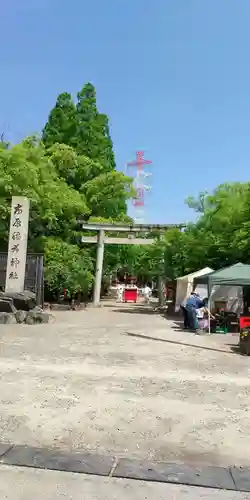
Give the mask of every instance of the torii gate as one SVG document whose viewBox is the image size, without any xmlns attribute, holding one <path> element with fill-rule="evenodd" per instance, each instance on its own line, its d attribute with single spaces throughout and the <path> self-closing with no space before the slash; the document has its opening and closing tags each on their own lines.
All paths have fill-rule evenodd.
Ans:
<svg viewBox="0 0 250 500">
<path fill-rule="evenodd" d="M 102 276 L 104 253 L 104 248 L 105 244 L 118 244 L 147 245 L 151 244 L 156 240 L 153 238 L 136 237 L 138 233 L 144 233 L 151 232 L 156 230 L 161 233 L 170 228 L 179 228 L 180 226 L 175 224 L 161 225 L 153 224 L 149 225 L 141 224 L 128 225 L 122 224 L 90 223 L 85 223 L 80 221 L 83 229 L 90 231 L 94 231 L 98 234 L 95 236 L 86 236 L 81 239 L 82 243 L 96 243 L 97 245 L 96 270 L 95 277 L 94 296 L 93 301 L 94 306 L 98 306 L 100 302 Z M 127 233 L 127 236 L 121 237 L 113 237 L 105 236 L 105 231 L 112 232 L 120 232 Z"/>
</svg>

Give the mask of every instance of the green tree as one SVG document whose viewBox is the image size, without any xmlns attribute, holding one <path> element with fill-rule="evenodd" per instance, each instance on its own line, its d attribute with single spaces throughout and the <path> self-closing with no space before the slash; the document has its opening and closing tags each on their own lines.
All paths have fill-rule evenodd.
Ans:
<svg viewBox="0 0 250 500">
<path fill-rule="evenodd" d="M 207 207 L 209 195 L 207 192 L 201 192 L 198 196 L 197 198 L 191 196 L 186 199 L 186 203 L 189 207 L 190 208 L 194 210 L 198 213 L 203 215 Z"/>
<path fill-rule="evenodd" d="M 250 245 L 250 241 L 247 237 L 250 226 L 248 228 L 248 221 L 250 210 L 249 183 L 231 183 L 218 186 L 212 193 L 201 193 L 197 199 L 191 198 L 188 199 L 188 205 L 196 211 L 199 215 L 196 222 L 188 224 L 184 232 L 180 232 L 170 231 L 166 233 L 165 240 L 165 265 L 168 271 L 172 269 L 172 275 L 175 277 L 195 271 L 203 267 L 209 266 L 216 269 L 229 265 L 241 260 L 246 261 Z"/>
<path fill-rule="evenodd" d="M 107 115 L 103 114 L 99 114 L 98 119 L 100 123 L 101 131 L 101 137 L 102 149 L 100 149 L 100 162 L 102 157 L 104 159 L 103 163 L 107 166 L 109 170 L 115 170 L 116 166 L 115 157 L 113 149 L 113 144 L 110 133 L 109 122 Z"/>
<path fill-rule="evenodd" d="M 73 229 L 76 229 L 76 223 L 78 218 L 89 212 L 84 194 L 77 191 L 67 184 L 63 178 L 59 177 L 51 160 L 46 154 L 44 146 L 38 141 L 33 139 L 29 139 L 24 141 L 20 144 L 6 150 L 0 150 L 0 193 L 3 203 L 13 195 L 25 195 L 31 200 L 30 229 L 33 241 L 35 237 L 50 235 L 60 236 L 67 239 L 71 238 Z"/>
<path fill-rule="evenodd" d="M 245 263 L 250 263 L 250 201 L 250 182 L 245 185 L 246 188 L 243 199 L 240 200 L 240 207 L 238 207 L 238 216 L 241 217 L 241 223 L 234 227 L 232 234 L 232 250 L 237 254 L 238 258 L 237 260 L 241 261 Z"/>
<path fill-rule="evenodd" d="M 76 151 L 72 148 L 63 144 L 55 144 L 46 152 L 55 167 L 57 174 L 78 191 L 83 194 L 88 206 L 89 211 L 88 215 L 92 218 L 102 218 L 103 221 L 110 220 L 124 220 L 127 211 L 127 207 L 126 203 L 129 198 L 135 195 L 134 189 L 132 185 L 132 179 L 117 171 L 105 172 L 103 165 L 83 155 L 77 155 Z"/>
<path fill-rule="evenodd" d="M 164 273 L 166 277 L 172 280 L 184 274 L 186 270 L 185 267 L 187 264 L 185 259 L 186 255 L 185 248 L 185 243 L 186 235 L 178 229 L 173 228 L 166 231 L 164 235 L 164 239 L 162 243 L 164 247 Z"/>
<path fill-rule="evenodd" d="M 74 103 L 70 94 L 65 92 L 58 95 L 55 107 L 51 111 L 49 115 L 48 121 L 45 126 L 42 132 L 42 139 L 46 147 L 50 147 L 56 143 L 61 143 L 66 144 L 71 146 L 75 146 L 76 126 L 76 108 Z"/>
<path fill-rule="evenodd" d="M 11 201 L 11 197 L 15 195 L 27 196 L 31 203 L 29 233 L 29 251 L 45 252 L 47 264 L 45 278 L 51 288 L 56 281 L 55 276 L 55 255 L 57 255 L 57 266 L 61 268 L 59 247 L 65 256 L 68 252 L 68 280 L 71 273 L 71 289 L 79 288 L 79 283 L 83 284 L 85 279 L 90 280 L 91 269 L 90 262 L 92 262 L 88 252 L 82 252 L 74 244 L 76 235 L 78 235 L 77 220 L 85 214 L 89 213 L 84 194 L 80 193 L 67 184 L 64 179 L 59 177 L 53 163 L 46 153 L 43 145 L 35 139 L 31 138 L 8 149 L 0 149 L 0 240 L 2 251 L 7 249 L 9 223 Z M 77 278 L 80 264 L 86 273 L 81 272 Z M 57 272 L 57 283 L 59 283 L 60 272 Z M 62 274 L 64 281 L 66 275 Z M 77 248 L 79 253 L 76 259 L 77 253 Z"/>
<path fill-rule="evenodd" d="M 202 242 L 203 252 L 203 262 L 212 267 L 217 268 L 233 264 L 241 258 L 239 248 L 233 244 L 235 232 L 241 227 L 244 220 L 244 215 L 247 198 L 248 188 L 248 184 L 244 183 L 227 183 L 217 187 L 212 194 L 207 194 L 204 212 L 198 220 L 196 224 L 191 231 L 191 235 L 193 234 L 198 241 Z"/>
<path fill-rule="evenodd" d="M 83 191 L 85 183 L 94 179 L 103 173 L 104 168 L 101 164 L 83 155 L 78 155 L 73 148 L 64 144 L 55 144 L 50 148 L 48 149 L 47 153 L 54 165 L 59 176 L 63 178 L 67 183 L 79 191 Z"/>
<path fill-rule="evenodd" d="M 81 292 L 87 292 L 92 284 L 93 278 L 93 264 L 92 260 L 87 252 L 79 249 L 78 245 L 72 245 L 57 239 L 49 238 L 45 241 L 44 249 L 45 259 L 45 271 L 46 283 L 49 289 L 56 294 L 62 292 L 63 288 L 67 288 L 74 294 Z"/>
<path fill-rule="evenodd" d="M 117 171 L 114 171 L 102 174 L 85 183 L 82 187 L 82 190 L 86 198 L 88 205 L 90 208 L 92 217 L 96 217 L 100 216 L 106 219 L 121 220 L 121 216 L 125 215 L 127 211 L 126 201 L 133 195 L 134 191 L 132 185 L 132 179 Z"/>
<path fill-rule="evenodd" d="M 80 155 L 84 155 L 101 164 L 105 167 L 105 170 L 115 170 L 115 160 L 113 150 L 113 146 L 109 131 L 108 119 L 106 115 L 99 113 L 97 109 L 96 96 L 96 92 L 95 88 L 91 83 L 87 83 L 77 95 L 77 103 L 76 107 L 77 111 L 76 118 L 76 150 Z"/>
</svg>

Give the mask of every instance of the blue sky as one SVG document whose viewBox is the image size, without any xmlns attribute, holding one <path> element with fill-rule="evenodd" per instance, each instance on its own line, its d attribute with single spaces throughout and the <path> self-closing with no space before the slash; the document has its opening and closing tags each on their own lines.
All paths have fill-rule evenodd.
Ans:
<svg viewBox="0 0 250 500">
<path fill-rule="evenodd" d="M 40 131 L 59 92 L 68 91 L 74 95 L 89 80 L 96 86 L 99 109 L 109 115 L 118 168 L 123 169 L 127 161 L 132 160 L 137 149 L 144 149 L 146 157 L 152 160 L 152 192 L 147 197 L 145 216 L 146 222 L 168 223 L 185 221 L 194 215 L 183 203 L 186 197 L 214 187 L 220 183 L 228 181 L 245 181 L 249 179 L 250 148 L 250 66 L 249 62 L 250 32 L 249 28 L 250 0 L 70 0 L 3 0 L 1 7 L 1 29 L 0 128 L 12 141 L 17 141 L 26 135 Z"/>
</svg>

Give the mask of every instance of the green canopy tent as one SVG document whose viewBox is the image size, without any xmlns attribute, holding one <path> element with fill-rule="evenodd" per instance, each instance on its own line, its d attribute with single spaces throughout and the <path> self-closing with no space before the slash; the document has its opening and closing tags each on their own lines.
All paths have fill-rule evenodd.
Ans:
<svg viewBox="0 0 250 500">
<path fill-rule="evenodd" d="M 250 285 L 250 265 L 240 263 L 236 264 L 216 271 L 210 272 L 204 275 L 194 278 L 194 285 L 201 284 L 207 284 L 208 288 L 208 296 L 210 296 L 213 286 L 217 285 L 224 286 L 245 286 Z"/>
<path fill-rule="evenodd" d="M 210 272 L 202 276 L 197 277 L 193 280 L 194 285 L 202 284 L 206 284 L 208 288 L 208 308 L 210 311 L 210 299 L 212 291 L 213 286 L 217 285 L 224 286 L 250 286 L 250 265 L 239 263 L 236 264 L 216 271 Z M 210 315 L 209 317 L 209 334 L 210 332 Z"/>
</svg>

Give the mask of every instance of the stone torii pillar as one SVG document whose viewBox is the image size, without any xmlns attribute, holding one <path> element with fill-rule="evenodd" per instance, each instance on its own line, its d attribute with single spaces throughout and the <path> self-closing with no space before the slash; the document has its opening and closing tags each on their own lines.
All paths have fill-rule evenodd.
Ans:
<svg viewBox="0 0 250 500">
<path fill-rule="evenodd" d="M 97 244 L 96 270 L 95 277 L 94 295 L 93 302 L 94 306 L 98 306 L 100 302 L 101 288 L 104 253 L 105 244 L 146 245 L 152 244 L 155 240 L 152 238 L 137 238 L 135 233 L 149 232 L 154 226 L 135 225 L 131 226 L 126 225 L 112 224 L 83 223 L 82 226 L 85 230 L 97 232 L 97 236 L 90 236 L 82 237 L 82 243 L 93 243 Z M 105 231 L 112 232 L 123 232 L 127 233 L 127 236 L 121 237 L 113 237 L 105 236 Z"/>
</svg>

